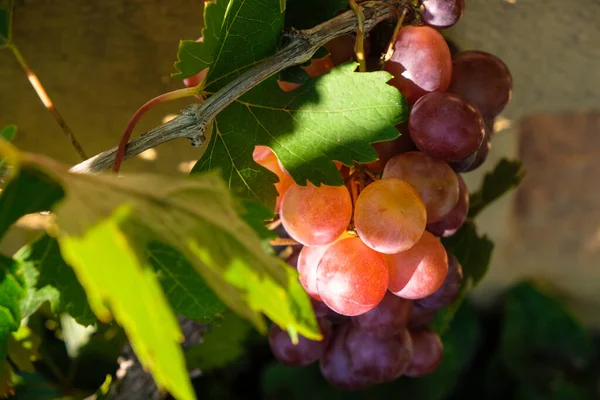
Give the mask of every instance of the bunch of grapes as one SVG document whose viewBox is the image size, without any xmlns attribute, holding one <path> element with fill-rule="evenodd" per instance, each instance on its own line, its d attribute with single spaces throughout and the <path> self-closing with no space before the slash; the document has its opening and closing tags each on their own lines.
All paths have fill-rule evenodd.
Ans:
<svg viewBox="0 0 600 400">
<path fill-rule="evenodd" d="M 402 375 L 417 377 L 433 372 L 442 360 L 443 347 L 439 336 L 428 327 L 437 310 L 448 305 L 457 298 L 463 282 L 462 269 L 457 259 L 445 250 L 439 238 L 454 234 L 464 224 L 469 208 L 469 194 L 460 173 L 473 170 L 483 163 L 489 151 L 494 118 L 503 110 L 511 97 L 512 79 L 506 65 L 493 55 L 478 51 L 457 52 L 452 57 L 447 43 L 438 30 L 453 25 L 462 15 L 465 0 L 422 0 L 412 25 L 400 28 L 393 44 L 394 51 L 383 67 L 395 77 L 389 83 L 399 89 L 411 107 L 408 122 L 397 127 L 404 135 L 396 140 L 374 144 L 380 159 L 372 163 L 347 166 L 337 163 L 346 185 L 337 187 L 296 184 L 268 148 L 259 146 L 254 153 L 255 161 L 279 176 L 277 210 L 285 232 L 303 246 L 292 263 L 296 266 L 301 284 L 311 297 L 324 340 L 314 342 L 302 337 L 294 345 L 287 333 L 274 324 L 270 330 L 269 341 L 275 357 L 286 365 L 303 366 L 319 360 L 323 376 L 333 385 L 343 389 L 354 390 L 393 380 Z M 313 78 L 334 66 L 332 59 L 313 63 L 305 69 Z M 293 90 L 298 86 L 279 83 L 282 90 Z"/>
</svg>

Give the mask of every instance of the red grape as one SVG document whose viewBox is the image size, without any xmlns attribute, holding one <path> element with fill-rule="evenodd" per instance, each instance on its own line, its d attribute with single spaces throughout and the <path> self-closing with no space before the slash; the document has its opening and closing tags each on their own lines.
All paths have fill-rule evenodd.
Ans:
<svg viewBox="0 0 600 400">
<path fill-rule="evenodd" d="M 275 187 L 278 193 L 278 196 L 276 200 L 276 210 L 277 212 L 280 208 L 283 195 L 284 195 L 294 182 L 293 178 L 289 174 L 282 166 L 279 162 L 277 156 L 273 153 L 271 149 L 265 146 L 256 146 L 253 155 L 255 162 L 277 175 L 279 181 L 275 183 Z"/>
<path fill-rule="evenodd" d="M 281 363 L 291 366 L 305 366 L 321 358 L 330 341 L 332 332 L 329 322 L 325 319 L 319 319 L 318 322 L 323 338 L 321 341 L 316 341 L 310 340 L 300 335 L 298 336 L 299 340 L 297 344 L 293 344 L 288 333 L 273 323 L 270 329 L 268 337 L 270 347 L 274 355 Z"/>
<path fill-rule="evenodd" d="M 336 330 L 329 346 L 321 359 L 320 367 L 324 377 L 332 385 L 345 390 L 354 390 L 366 388 L 374 384 L 392 381 L 401 375 L 409 365 L 413 354 L 411 337 L 407 330 L 403 330 L 389 339 L 381 339 L 348 325 L 342 325 Z"/>
<path fill-rule="evenodd" d="M 413 356 L 409 366 L 404 374 L 411 377 L 417 377 L 429 374 L 436 370 L 443 358 L 443 345 L 439 335 L 430 329 L 424 329 L 410 332 L 413 345 Z"/>
<path fill-rule="evenodd" d="M 412 247 L 419 239 L 423 233 L 427 217 L 425 207 L 414 188 L 406 182 L 396 179 L 381 179 L 370 184 L 359 195 L 355 205 L 354 220 L 356 230 L 361 239 L 371 248 L 382 253 L 392 254 Z"/>
<path fill-rule="evenodd" d="M 296 184 L 292 184 L 283 197 L 281 204 L 280 218 L 285 229 L 292 238 L 305 245 L 310 246 L 324 245 L 332 242 L 336 239 L 346 230 L 352 215 L 352 203 L 349 192 L 345 186 L 330 186 L 322 185 L 318 187 L 308 183 L 306 187 Z"/>
<path fill-rule="evenodd" d="M 441 287 L 446 277 L 448 270 L 448 258 L 445 250 L 439 239 L 430 233 L 425 231 L 417 244 L 408 250 L 394 254 L 385 256 L 388 263 L 390 276 L 389 281 L 389 288 L 391 292 L 400 297 L 411 299 L 420 299 L 428 296 L 432 294 Z"/>
<path fill-rule="evenodd" d="M 424 96 L 414 105 L 409 118 L 409 132 L 416 146 L 426 154 L 434 158 L 449 161 L 458 161 L 466 158 L 478 149 L 483 140 L 485 132 L 484 120 L 478 110 L 472 105 L 455 94 L 435 92 Z"/>
<path fill-rule="evenodd" d="M 449 85 L 452 71 L 452 62 L 449 48 L 441 34 L 431 27 L 425 26 L 408 26 L 401 28 L 394 44 L 394 52 L 391 58 L 385 65 L 385 70 L 395 76 L 389 83 L 399 89 L 406 98 L 409 104 L 413 104 L 423 95 L 436 91 L 446 91 Z"/>
<path fill-rule="evenodd" d="M 304 246 L 300 252 L 298 259 L 297 268 L 299 275 L 300 282 L 308 294 L 313 298 L 322 302 L 317 290 L 316 272 L 319 262 L 326 251 L 333 243 L 321 246 Z M 345 238 L 351 237 L 350 233 L 344 232 L 336 241 Z"/>
<path fill-rule="evenodd" d="M 453 58 L 452 65 L 452 78 L 448 91 L 457 94 L 470 103 L 477 107 L 483 116 L 487 118 L 492 118 L 500 114 L 510 100 L 512 91 L 512 78 L 509 69 L 500 59 L 493 55 L 482 51 L 465 51 L 456 54 Z"/>
<path fill-rule="evenodd" d="M 377 307 L 366 313 L 352 318 L 354 325 L 361 330 L 382 338 L 388 338 L 399 333 L 406 327 L 412 311 L 412 301 L 398 297 L 389 292 L 387 292 L 384 298 Z"/>
<path fill-rule="evenodd" d="M 463 14 L 465 5 L 465 0 L 422 0 L 424 10 L 421 16 L 423 22 L 428 25 L 440 29 L 447 28 L 455 24 Z"/>
<path fill-rule="evenodd" d="M 428 224 L 426 229 L 430 232 L 437 236 L 447 237 L 453 235 L 463 224 L 467 216 L 469 208 L 469 193 L 465 183 L 461 176 L 457 174 L 459 185 L 458 201 L 456 204 L 448 214 L 444 216 L 442 220 L 434 223 Z"/>
<path fill-rule="evenodd" d="M 426 327 L 435 317 L 437 313 L 437 309 L 431 309 L 420 306 L 419 300 L 413 301 L 413 307 L 411 315 L 407 325 L 409 329 L 414 329 Z"/>
<path fill-rule="evenodd" d="M 462 287 L 463 281 L 463 276 L 462 267 L 454 255 L 448 253 L 448 273 L 441 287 L 432 294 L 424 298 L 415 301 L 415 305 L 422 308 L 436 310 L 450 305 L 458 296 Z"/>
<path fill-rule="evenodd" d="M 367 163 L 366 166 L 369 170 L 375 173 L 379 173 L 383 172 L 385 166 L 389 159 L 397 155 L 408 151 L 412 151 L 417 149 L 408 133 L 408 123 L 404 123 L 396 126 L 396 128 L 403 134 L 395 140 L 373 143 L 373 146 L 378 154 L 378 160 L 370 163 Z"/>
<path fill-rule="evenodd" d="M 416 189 L 425 206 L 427 215 L 427 223 L 437 222 L 447 215 L 457 203 L 459 194 L 459 183 L 456 175 L 448 164 L 440 160 L 435 159 L 420 152 L 407 152 L 394 157 L 388 161 L 382 175 L 384 179 L 392 178 L 401 180 L 406 182 Z"/>
<path fill-rule="evenodd" d="M 376 307 L 383 298 L 386 292 L 389 279 L 389 273 L 385 260 L 382 255 L 373 250 L 363 243 L 360 238 L 355 237 L 339 240 L 329 247 L 321 259 L 317 269 L 317 287 L 319 295 L 327 306 L 337 313 L 348 316 L 354 316 L 362 314 Z"/>
</svg>

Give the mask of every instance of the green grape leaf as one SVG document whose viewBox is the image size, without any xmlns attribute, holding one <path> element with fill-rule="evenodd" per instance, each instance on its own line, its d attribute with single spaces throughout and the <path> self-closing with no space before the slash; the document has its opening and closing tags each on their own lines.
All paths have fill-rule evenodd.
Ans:
<svg viewBox="0 0 600 400">
<path fill-rule="evenodd" d="M 211 327 L 211 330 L 203 335 L 203 343 L 194 346 L 186 352 L 186 356 L 187 364 L 189 369 L 199 369 L 205 373 L 213 369 L 224 367 L 238 359 L 244 352 L 244 344 L 252 332 L 251 326 L 244 320 L 229 312 L 218 324 Z"/>
<path fill-rule="evenodd" d="M 311 28 L 334 17 L 339 11 L 348 9 L 348 0 L 287 0 L 287 9 L 285 19 L 285 28 L 306 29 Z"/>
<path fill-rule="evenodd" d="M 495 201 L 503 195 L 518 185 L 524 177 L 524 173 L 521 162 L 516 160 L 512 161 L 505 159 L 501 159 L 498 163 L 493 171 L 485 175 L 481 188 L 470 196 L 469 218 L 474 218 L 486 207 Z"/>
<path fill-rule="evenodd" d="M 175 63 L 175 67 L 179 72 L 171 74 L 172 78 L 179 78 L 184 79 L 192 76 L 206 68 L 209 68 L 213 62 L 213 57 L 218 41 L 225 14 L 230 0 L 216 0 L 216 2 L 206 1 L 204 8 L 204 27 L 202 31 L 203 42 L 198 42 L 195 40 L 184 40 L 180 41 L 177 58 L 179 59 Z"/>
<path fill-rule="evenodd" d="M 21 311 L 24 318 L 34 313 L 46 301 L 50 302 L 53 311 L 57 314 L 66 313 L 72 316 L 79 324 L 86 326 L 96 323 L 96 319 L 89 306 L 86 294 L 72 269 L 63 259 L 57 241 L 47 235 L 44 235 L 37 240 L 21 248 L 15 255 L 15 259 L 20 262 L 24 277 L 27 284 L 27 292 L 25 298 L 21 304 Z"/>
<path fill-rule="evenodd" d="M 12 40 L 12 20 L 14 5 L 14 0 L 0 0 L 0 49 L 10 44 Z"/>
<path fill-rule="evenodd" d="M 0 198 L 0 239 L 5 234 L 9 227 L 24 215 L 32 213 L 50 210 L 53 205 L 63 197 L 64 193 L 61 187 L 55 182 L 41 172 L 36 170 L 24 170 L 15 177 L 10 180 L 4 189 Z"/>
<path fill-rule="evenodd" d="M 149 244 L 146 250 L 150 263 L 157 272 L 158 279 L 169 301 L 175 312 L 190 319 L 206 323 L 213 323 L 220 318 L 227 309 L 197 272 L 192 264 L 176 250 L 162 243 L 153 242 Z"/>
<path fill-rule="evenodd" d="M 6 140 L 8 141 L 12 141 L 16 135 L 17 131 L 17 127 L 14 125 L 8 125 L 0 129 L 0 136 Z M 0 4 L 0 11 L 2 6 L 1 6 L 1 2 Z"/>
<path fill-rule="evenodd" d="M 9 342 L 12 332 L 18 331 L 21 321 L 20 302 L 24 296 L 24 284 L 18 276 L 18 263 L 10 258 L 0 254 L 0 363 L 7 359 Z"/>
<path fill-rule="evenodd" d="M 59 241 L 64 258 L 77 272 L 79 278 L 87 292 L 91 308 L 101 320 L 108 321 L 112 314 L 125 330 L 134 350 L 144 366 L 150 369 L 159 388 L 165 388 L 177 399 L 196 399 L 186 371 L 182 352 L 178 342 L 183 338 L 178 323 L 164 296 L 153 272 L 144 266 L 121 229 L 120 224 L 126 224 L 130 211 L 129 206 L 125 205 L 115 211 L 114 216 L 103 220 L 81 234 L 61 234 Z"/>
<path fill-rule="evenodd" d="M 12 363 L 17 367 L 19 371 L 23 371 L 31 373 L 35 373 L 35 369 L 33 362 L 40 358 L 38 350 L 41 342 L 41 338 L 27 326 L 21 325 L 18 330 L 11 335 L 9 342 L 8 355 Z"/>
<path fill-rule="evenodd" d="M 594 344 L 589 334 L 584 327 L 563 304 L 560 300 L 538 286 L 529 282 L 522 282 L 511 288 L 506 298 L 499 353 L 506 367 L 518 379 L 545 387 L 552 379 L 549 374 L 553 377 L 558 376 L 554 371 L 581 371 L 592 362 L 595 352 Z"/>
<path fill-rule="evenodd" d="M 400 136 L 394 125 L 406 119 L 408 108 L 403 96 L 394 88 L 385 83 L 391 78 L 387 72 L 355 73 L 356 63 L 349 63 L 336 68 L 289 93 L 280 91 L 273 78 L 256 87 L 228 107 L 217 116 L 211 141 L 204 155 L 193 168 L 193 172 L 219 169 L 230 188 L 241 197 L 256 200 L 273 209 L 276 195 L 273 184 L 277 178 L 274 174 L 255 163 L 251 155 L 255 145 L 266 145 L 274 151 L 285 168 L 299 184 L 304 185 L 307 180 L 314 184 L 341 185 L 343 181 L 333 160 L 349 165 L 354 161 L 369 162 L 377 159 L 377 154 L 370 143 L 393 139 Z"/>
<path fill-rule="evenodd" d="M 492 241 L 486 235 L 482 236 L 478 234 L 476 226 L 473 222 L 466 222 L 454 235 L 443 239 L 442 242 L 447 251 L 455 255 L 462 267 L 465 280 L 470 279 L 474 285 L 477 285 L 486 274 L 489 266 L 494 245 Z"/>
</svg>

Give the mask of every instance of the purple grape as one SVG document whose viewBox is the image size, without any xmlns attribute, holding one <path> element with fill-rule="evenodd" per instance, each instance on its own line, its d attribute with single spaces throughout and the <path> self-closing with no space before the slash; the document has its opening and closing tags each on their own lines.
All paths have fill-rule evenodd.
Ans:
<svg viewBox="0 0 600 400">
<path fill-rule="evenodd" d="M 440 29 L 447 28 L 455 24 L 463 14 L 465 5 L 465 0 L 423 0 L 422 3 L 424 7 L 424 10 L 421 15 L 422 21 L 428 25 Z"/>
<path fill-rule="evenodd" d="M 512 78 L 509 69 L 500 59 L 493 55 L 482 51 L 465 51 L 456 54 L 453 58 L 452 79 L 448 91 L 457 94 L 476 107 L 485 118 L 492 118 L 498 115 L 505 107 L 511 98 L 512 86 Z"/>
<path fill-rule="evenodd" d="M 469 208 L 469 193 L 465 183 L 460 174 L 457 174 L 459 186 L 458 202 L 446 216 L 441 221 L 433 223 L 427 225 L 426 229 L 430 232 L 439 237 L 447 237 L 453 235 L 463 224 L 467 216 Z"/>
<path fill-rule="evenodd" d="M 445 307 L 452 303 L 458 296 L 463 283 L 463 276 L 462 267 L 455 256 L 449 253 L 448 254 L 448 273 L 441 287 L 435 292 L 429 296 L 418 300 L 415 303 L 414 308 L 424 314 L 426 314 L 427 310 L 436 311 L 441 308 Z"/>
<path fill-rule="evenodd" d="M 450 93 L 433 92 L 421 97 L 414 105 L 409 118 L 409 132 L 416 146 L 424 153 L 434 158 L 449 161 L 457 161 L 465 159 L 478 149 L 483 140 L 485 132 L 484 120 L 477 109 L 469 103 L 458 96 Z"/>
<path fill-rule="evenodd" d="M 324 339 L 320 341 L 313 341 L 299 335 L 299 340 L 297 344 L 293 344 L 287 332 L 283 330 L 275 324 L 272 325 L 268 336 L 270 347 L 274 355 L 281 363 L 291 366 L 305 366 L 317 360 L 322 356 L 330 341 L 332 332 L 329 322 L 325 319 L 317 319 Z"/>
<path fill-rule="evenodd" d="M 460 173 L 466 172 L 470 171 L 470 167 L 475 161 L 477 157 L 477 151 L 471 154 L 471 155 L 464 159 L 459 161 L 449 161 L 448 163 L 455 172 Z"/>
<path fill-rule="evenodd" d="M 419 303 L 419 300 L 413 302 L 413 308 L 411 316 L 408 323 L 408 329 L 416 329 L 426 327 L 435 317 L 438 309 L 431 309 L 422 307 Z"/>
<path fill-rule="evenodd" d="M 398 297 L 389 292 L 387 292 L 384 298 L 376 308 L 364 314 L 351 318 L 354 326 L 363 331 L 381 338 L 389 338 L 401 332 L 407 325 L 412 309 L 412 301 Z"/>
<path fill-rule="evenodd" d="M 335 333 L 330 345 L 321 359 L 321 370 L 324 377 L 334 386 L 348 390 L 354 390 L 364 388 L 378 383 L 389 382 L 399 377 L 406 369 L 412 360 L 412 343 L 410 335 L 406 329 L 390 338 L 384 339 L 378 338 L 350 325 L 343 325 Z"/>
<path fill-rule="evenodd" d="M 436 370 L 443 358 L 443 345 L 439 335 L 429 328 L 410 332 L 413 345 L 413 356 L 410 364 L 404 374 L 411 377 L 420 377 L 431 373 Z"/>
<path fill-rule="evenodd" d="M 491 149 L 491 138 L 488 136 L 486 136 L 482 144 L 475 154 L 475 158 L 474 158 L 473 162 L 465 172 L 469 172 L 474 170 L 481 166 L 486 160 Z"/>
</svg>

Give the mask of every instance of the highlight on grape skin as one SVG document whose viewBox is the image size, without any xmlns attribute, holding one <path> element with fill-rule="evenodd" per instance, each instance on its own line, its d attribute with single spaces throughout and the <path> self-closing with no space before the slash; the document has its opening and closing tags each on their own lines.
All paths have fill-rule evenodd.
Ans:
<svg viewBox="0 0 600 400">
<path fill-rule="evenodd" d="M 396 179 L 382 179 L 369 184 L 360 194 L 356 202 L 354 213 L 354 221 L 357 233 L 364 242 L 371 248 L 381 253 L 391 254 L 408 249 L 416 243 L 424 232 L 427 218 L 425 206 L 414 188 L 406 182 Z"/>
<path fill-rule="evenodd" d="M 387 290 L 389 279 L 389 271 L 384 257 L 364 244 L 360 238 L 355 237 L 341 240 L 333 244 L 324 254 L 317 268 L 317 287 L 319 295 L 327 306 L 337 313 L 347 316 L 354 316 L 362 314 L 376 307 L 383 298 Z"/>
<path fill-rule="evenodd" d="M 352 202 L 347 188 L 343 186 L 330 186 L 322 185 L 318 187 L 308 183 L 305 187 L 294 183 L 283 196 L 281 204 L 280 218 L 284 228 L 292 238 L 305 245 L 312 246 L 317 246 L 331 243 L 345 231 L 350 221 L 352 214 Z"/>
<path fill-rule="evenodd" d="M 457 176 L 448 164 L 442 161 L 434 159 L 421 152 L 408 152 L 396 156 L 389 160 L 382 175 L 383 179 L 398 179 L 407 182 L 417 191 L 426 209 L 427 217 L 427 223 L 437 222 L 450 212 L 457 203 L 459 194 L 459 184 Z"/>
<path fill-rule="evenodd" d="M 389 286 L 389 290 L 397 296 L 409 299 L 420 299 L 428 296 L 432 294 L 441 287 L 447 275 L 448 269 L 448 259 L 447 254 L 439 239 L 434 236 L 426 230 L 417 244 L 411 248 L 405 251 L 390 255 L 385 255 L 389 268 L 390 275 Z"/>
<path fill-rule="evenodd" d="M 422 4 L 424 9 L 421 14 L 421 18 L 424 23 L 435 28 L 440 29 L 447 28 L 457 23 L 463 14 L 465 6 L 465 0 L 422 0 Z"/>
<path fill-rule="evenodd" d="M 395 77 L 388 83 L 398 89 L 406 98 L 409 104 L 413 104 L 425 94 L 438 91 L 442 92 L 446 91 L 450 84 L 452 69 L 452 61 L 449 48 L 443 36 L 433 28 L 428 26 L 407 26 L 400 29 L 394 45 L 394 52 L 390 60 L 386 62 L 384 69 Z"/>
</svg>

